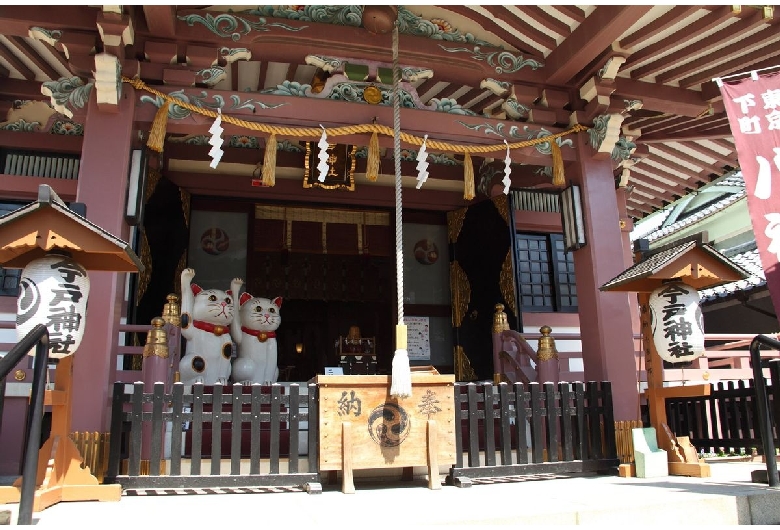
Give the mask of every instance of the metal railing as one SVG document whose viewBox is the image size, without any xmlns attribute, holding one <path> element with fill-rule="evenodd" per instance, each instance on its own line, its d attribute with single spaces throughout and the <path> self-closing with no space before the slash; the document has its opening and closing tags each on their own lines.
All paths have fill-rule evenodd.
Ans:
<svg viewBox="0 0 780 530">
<path fill-rule="evenodd" d="M 776 452 L 771 427 L 766 383 L 761 365 L 760 346 L 764 345 L 780 351 L 780 342 L 763 335 L 757 335 L 752 341 L 749 348 L 754 376 L 754 383 L 756 391 L 758 411 L 758 421 L 766 462 L 768 485 L 774 488 L 780 486 L 778 478 Z"/>
<path fill-rule="evenodd" d="M 0 380 L 5 381 L 6 376 L 10 373 L 22 358 L 35 346 L 36 351 L 33 372 L 32 391 L 26 431 L 26 449 L 23 467 L 19 509 L 17 525 L 31 525 L 36 484 L 42 426 L 44 395 L 48 358 L 49 333 L 44 325 L 38 324 L 0 360 Z"/>
</svg>

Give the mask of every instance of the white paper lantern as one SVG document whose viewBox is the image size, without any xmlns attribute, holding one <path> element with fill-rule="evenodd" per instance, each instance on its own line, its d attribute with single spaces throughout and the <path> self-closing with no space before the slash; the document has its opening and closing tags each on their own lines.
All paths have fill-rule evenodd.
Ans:
<svg viewBox="0 0 780 530">
<path fill-rule="evenodd" d="M 17 315 L 16 319 L 17 341 L 21 339 L 38 324 L 46 325 L 49 333 L 49 357 L 60 358 L 74 353 L 78 348 L 82 340 L 86 323 L 86 311 L 90 285 L 86 269 L 66 255 L 53 253 L 32 261 L 23 269 L 20 280 L 20 292 L 17 302 Z"/>
<path fill-rule="evenodd" d="M 651 293 L 649 304 L 653 340 L 659 356 L 664 360 L 674 363 L 687 362 L 704 355 L 704 336 L 703 317 L 700 307 L 700 295 L 696 289 L 682 282 L 670 282 L 658 288 Z"/>
</svg>

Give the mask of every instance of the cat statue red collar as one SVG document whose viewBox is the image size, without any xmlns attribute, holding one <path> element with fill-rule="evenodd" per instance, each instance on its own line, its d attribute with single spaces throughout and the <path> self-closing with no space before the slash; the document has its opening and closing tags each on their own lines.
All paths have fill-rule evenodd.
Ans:
<svg viewBox="0 0 780 530">
<path fill-rule="evenodd" d="M 282 297 L 271 299 L 255 297 L 246 292 L 236 299 L 235 317 L 231 326 L 231 334 L 238 348 L 238 356 L 234 359 L 232 370 L 234 382 L 268 384 L 274 383 L 278 380 L 277 349 L 276 331 L 281 323 L 280 309 L 282 304 Z"/>
</svg>

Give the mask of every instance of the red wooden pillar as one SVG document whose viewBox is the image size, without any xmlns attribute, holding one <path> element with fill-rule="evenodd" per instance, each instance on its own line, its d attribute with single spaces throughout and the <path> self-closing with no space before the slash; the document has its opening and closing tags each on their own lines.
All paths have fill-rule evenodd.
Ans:
<svg viewBox="0 0 780 530">
<path fill-rule="evenodd" d="M 594 152 L 589 145 L 587 135 L 579 134 L 573 136 L 578 153 L 577 171 L 567 175 L 576 184 L 580 184 L 586 235 L 586 245 L 574 253 L 585 381 L 610 381 L 612 385 L 615 421 L 631 420 L 639 418 L 637 379 L 635 367 L 631 309 L 628 293 L 599 291 L 599 287 L 625 270 L 625 262 L 612 164 L 611 159 L 597 160 L 590 155 Z"/>
<path fill-rule="evenodd" d="M 634 264 L 634 254 L 633 246 L 630 240 L 630 234 L 634 227 L 633 222 L 627 212 L 626 204 L 628 196 L 627 188 L 617 188 L 616 194 L 619 217 L 619 223 L 621 232 L 623 255 L 623 265 L 626 270 Z M 629 293 L 629 305 L 631 316 L 632 328 L 634 335 L 638 335 L 641 330 L 641 316 L 639 310 L 639 304 L 637 296 L 633 293 Z M 635 341 L 635 350 L 640 354 L 634 358 L 638 369 L 641 364 L 640 359 L 643 354 L 641 344 Z"/>
<path fill-rule="evenodd" d="M 128 85 L 123 85 L 117 112 L 100 111 L 96 101 L 96 89 L 91 91 L 88 107 L 77 190 L 77 201 L 86 203 L 86 219 L 123 240 L 128 242 L 129 228 L 124 219 L 135 104 L 135 90 Z M 125 273 L 89 271 L 91 286 L 84 339 L 74 358 L 73 413 L 72 427 L 74 431 L 92 431 L 105 432 L 109 424 L 110 396 L 110 379 L 115 371 L 118 340 L 118 329 L 124 301 Z"/>
</svg>

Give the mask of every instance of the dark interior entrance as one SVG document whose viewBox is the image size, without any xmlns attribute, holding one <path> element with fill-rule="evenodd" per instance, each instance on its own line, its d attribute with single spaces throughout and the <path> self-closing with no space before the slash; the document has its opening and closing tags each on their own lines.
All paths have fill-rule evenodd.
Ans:
<svg viewBox="0 0 780 530">
<path fill-rule="evenodd" d="M 280 380 L 299 381 L 306 381 L 318 374 L 322 374 L 326 366 L 339 366 L 336 342 L 340 336 L 347 336 L 349 329 L 353 326 L 358 326 L 363 337 L 376 337 L 378 360 L 377 373 L 389 373 L 392 356 L 392 339 L 391 334 L 394 324 L 394 307 L 392 303 L 312 300 L 286 300 L 281 307 L 282 322 L 277 337 Z"/>
</svg>

